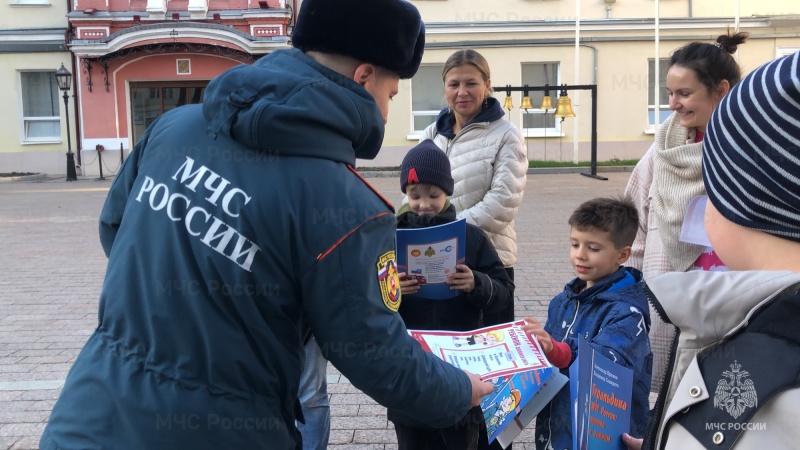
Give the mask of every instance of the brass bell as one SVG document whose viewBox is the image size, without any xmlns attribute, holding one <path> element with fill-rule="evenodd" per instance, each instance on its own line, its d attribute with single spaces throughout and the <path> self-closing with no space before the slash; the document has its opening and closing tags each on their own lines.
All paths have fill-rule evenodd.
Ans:
<svg viewBox="0 0 800 450">
<path fill-rule="evenodd" d="M 555 110 L 554 117 L 557 118 L 561 118 L 562 120 L 567 117 L 575 117 L 575 113 L 573 112 L 570 99 L 567 94 L 566 89 L 562 89 L 561 93 L 557 101 L 556 112 Z"/>
<path fill-rule="evenodd" d="M 503 108 L 507 109 L 509 110 L 513 108 L 513 102 L 512 98 L 509 93 L 509 95 L 506 97 Z"/>
<path fill-rule="evenodd" d="M 522 109 L 526 111 L 533 108 L 530 97 L 529 98 L 528 84 L 524 85 L 522 101 L 521 108 Z"/>
<path fill-rule="evenodd" d="M 540 108 L 541 109 L 546 111 L 550 109 L 553 109 L 552 98 L 550 95 L 544 95 L 542 101 Z"/>
</svg>

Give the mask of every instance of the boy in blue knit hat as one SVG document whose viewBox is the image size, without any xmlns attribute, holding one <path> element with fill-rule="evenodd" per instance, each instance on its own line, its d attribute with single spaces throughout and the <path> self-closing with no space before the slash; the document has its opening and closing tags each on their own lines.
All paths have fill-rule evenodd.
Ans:
<svg viewBox="0 0 800 450">
<path fill-rule="evenodd" d="M 448 299 L 429 299 L 418 296 L 419 287 L 417 279 L 401 279 L 402 300 L 399 312 L 408 329 L 466 331 L 483 327 L 482 313 L 498 311 L 508 304 L 514 292 L 514 285 L 508 276 L 491 242 L 482 230 L 474 225 L 466 224 L 466 264 L 457 265 L 457 271 L 448 275 L 447 283 L 452 289 L 461 291 L 458 296 Z M 402 162 L 400 179 L 402 192 L 407 194 L 408 202 L 397 213 L 398 228 L 424 228 L 456 221 L 456 213 L 448 198 L 452 194 L 454 185 L 448 158 L 431 140 L 425 140 L 410 150 Z M 479 407 L 475 407 L 455 426 L 438 429 L 427 427 L 416 420 L 390 408 L 387 417 L 394 422 L 399 450 L 439 449 L 456 450 L 472 450 L 477 448 L 479 428 L 484 416 Z"/>
</svg>

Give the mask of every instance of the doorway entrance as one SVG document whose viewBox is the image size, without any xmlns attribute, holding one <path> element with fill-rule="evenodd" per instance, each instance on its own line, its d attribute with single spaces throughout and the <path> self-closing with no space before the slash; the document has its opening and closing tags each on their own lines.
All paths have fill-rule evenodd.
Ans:
<svg viewBox="0 0 800 450">
<path fill-rule="evenodd" d="M 137 143 L 149 125 L 165 112 L 180 106 L 188 104 L 197 104 L 202 103 L 204 92 L 209 81 L 189 81 L 183 82 L 169 81 L 161 82 L 130 82 L 130 90 L 133 145 Z"/>
</svg>

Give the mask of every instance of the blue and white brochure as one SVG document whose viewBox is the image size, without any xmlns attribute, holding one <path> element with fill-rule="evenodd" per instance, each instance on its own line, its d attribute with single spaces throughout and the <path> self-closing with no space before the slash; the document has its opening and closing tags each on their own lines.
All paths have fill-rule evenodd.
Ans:
<svg viewBox="0 0 800 450">
<path fill-rule="evenodd" d="M 460 219 L 449 223 L 425 228 L 405 229 L 398 229 L 396 234 L 398 271 L 406 273 L 408 277 L 416 279 L 421 288 L 416 295 L 429 299 L 446 299 L 455 297 L 461 293 L 457 290 L 451 290 L 450 286 L 446 284 L 448 274 L 456 271 L 456 264 L 464 264 L 465 260 L 466 228 L 466 219 Z"/>
</svg>

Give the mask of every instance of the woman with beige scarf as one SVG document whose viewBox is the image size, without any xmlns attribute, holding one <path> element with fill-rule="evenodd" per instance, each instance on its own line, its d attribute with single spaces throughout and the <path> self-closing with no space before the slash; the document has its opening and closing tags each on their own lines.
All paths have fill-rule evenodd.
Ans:
<svg viewBox="0 0 800 450">
<path fill-rule="evenodd" d="M 679 241 L 685 213 L 692 198 L 705 194 L 701 169 L 703 138 L 706 125 L 713 111 L 722 99 L 741 78 L 740 68 L 732 55 L 747 36 L 747 32 L 719 36 L 714 44 L 693 42 L 675 51 L 670 58 L 666 82 L 669 93 L 669 106 L 673 113 L 661 126 L 656 140 L 636 166 L 624 192 L 633 199 L 639 209 L 640 225 L 627 265 L 642 270 L 645 280 L 667 272 L 682 272 L 692 270 L 725 270 L 711 248 Z M 651 306 L 652 324 L 650 334 L 651 344 L 654 357 L 652 392 L 657 393 L 662 385 L 668 350 L 674 335 L 673 327 L 664 323 Z"/>
</svg>

